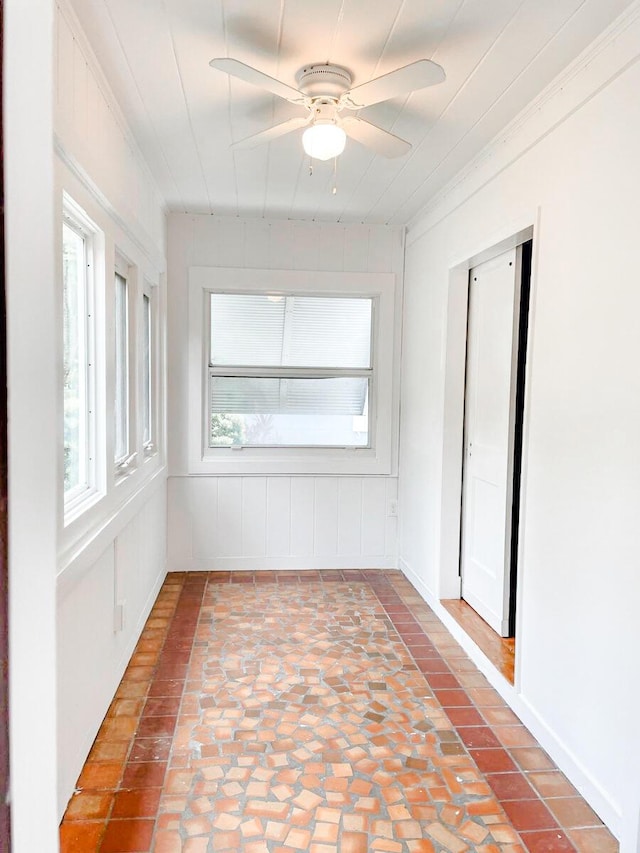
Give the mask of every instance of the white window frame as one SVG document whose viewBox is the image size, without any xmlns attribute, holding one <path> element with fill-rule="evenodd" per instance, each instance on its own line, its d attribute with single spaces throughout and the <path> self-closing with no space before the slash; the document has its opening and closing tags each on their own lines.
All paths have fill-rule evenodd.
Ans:
<svg viewBox="0 0 640 853">
<path fill-rule="evenodd" d="M 86 485 L 79 486 L 64 494 L 64 526 L 68 525 L 91 506 L 102 494 L 99 473 L 98 445 L 97 342 L 96 245 L 100 232 L 95 224 L 75 201 L 65 193 L 63 197 L 62 222 L 82 238 L 84 246 L 84 291 L 85 327 L 85 387 L 86 453 L 85 462 L 87 474 Z M 62 250 L 62 229 L 60 235 L 60 246 Z"/>
<path fill-rule="evenodd" d="M 358 273 L 199 267 L 190 267 L 189 275 L 189 473 L 230 474 L 391 474 L 393 414 L 393 382 L 395 275 L 391 273 Z M 208 295 L 213 292 L 263 294 L 285 296 L 297 295 L 369 298 L 373 300 L 372 333 L 372 370 L 369 405 L 369 445 L 365 447 L 209 447 L 209 346 L 210 300 Z"/>
<path fill-rule="evenodd" d="M 135 356 L 137 343 L 136 310 L 136 269 L 120 254 L 116 252 L 113 277 L 113 308 L 114 312 L 113 339 L 114 368 L 113 373 L 113 409 L 114 439 L 113 454 L 116 482 L 134 472 L 137 462 L 136 408 L 137 396 L 137 386 L 136 381 L 137 365 Z M 115 447 L 116 367 L 116 326 L 118 319 L 115 313 L 115 292 L 117 275 L 122 277 L 126 283 L 127 328 L 126 333 L 127 350 L 126 379 L 127 423 L 126 427 L 127 443 L 126 453 L 118 457 L 115 456 Z"/>
<path fill-rule="evenodd" d="M 158 426 L 159 422 L 158 413 L 158 396 L 159 392 L 158 373 L 158 308 L 157 287 L 145 278 L 140 296 L 140 398 L 140 441 L 145 459 L 155 455 L 158 451 Z M 145 441 L 144 434 L 144 408 L 142 404 L 146 392 L 144 378 L 144 343 L 145 311 L 145 298 L 149 299 L 149 333 L 150 337 L 149 356 L 149 439 Z"/>
</svg>

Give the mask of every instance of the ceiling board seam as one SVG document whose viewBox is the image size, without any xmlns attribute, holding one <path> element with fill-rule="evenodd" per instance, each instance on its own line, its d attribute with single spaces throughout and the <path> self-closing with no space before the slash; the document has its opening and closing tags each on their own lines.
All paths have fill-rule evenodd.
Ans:
<svg viewBox="0 0 640 853">
<path fill-rule="evenodd" d="M 344 18 L 345 0 L 342 0 L 334 29 L 331 45 L 327 55 L 326 64 L 330 64 L 332 60 L 339 31 Z"/>
<path fill-rule="evenodd" d="M 305 157 L 301 155 L 300 164 L 298 168 L 298 173 L 292 198 L 287 217 L 289 219 L 296 218 L 292 216 L 293 210 L 295 206 L 296 199 L 301 180 L 301 176 L 304 170 L 305 164 Z"/>
<path fill-rule="evenodd" d="M 378 60 L 375 65 L 370 79 L 375 80 L 382 59 L 392 37 L 396 30 L 398 23 L 406 4 L 406 0 L 402 0 L 391 25 L 378 55 Z M 376 159 L 376 154 L 370 154 L 368 163 L 364 166 L 364 170 L 351 195 L 352 199 L 364 180 L 369 173 Z M 338 215 L 338 222 L 341 222 L 345 211 L 349 205 L 348 201 Z M 359 116 L 362 110 L 358 110 L 355 115 Z M 463 4 L 466 1 L 462 0 Z"/>
<path fill-rule="evenodd" d="M 302 156 L 300 168 L 298 174 L 298 179 L 296 183 L 296 189 L 288 217 L 290 219 L 300 218 L 293 215 L 293 209 L 295 206 L 296 199 L 301 179 L 301 173 L 304 173 L 305 158 Z M 321 193 L 330 193 L 330 185 L 333 179 L 333 170 L 324 178 L 324 187 L 321 191 Z M 317 177 L 322 177 L 322 174 L 318 175 L 319 172 L 323 165 L 313 165 L 313 172 L 307 175 L 308 179 L 312 180 Z M 316 207 L 316 212 L 310 216 L 306 217 L 311 221 L 316 221 L 317 209 Z"/>
<path fill-rule="evenodd" d="M 402 0 L 382 46 L 375 66 L 370 79 L 375 79 L 379 68 L 382 57 L 396 28 L 399 19 L 405 6 L 406 0 Z M 374 154 L 369 154 L 368 162 L 354 190 L 351 194 L 350 199 L 356 193 L 365 177 L 369 172 L 372 165 L 376 157 Z M 337 221 L 341 222 L 344 214 L 350 202 L 346 202 L 344 206 L 338 215 Z M 358 110 L 355 115 L 359 116 L 362 111 Z"/>
<path fill-rule="evenodd" d="M 167 172 L 176 190 L 176 197 L 180 198 L 182 207 L 185 208 L 178 185 L 165 153 L 159 136 L 149 113 L 141 91 L 138 85 L 108 5 L 108 0 L 102 0 L 102 4 L 108 17 L 127 69 L 129 73 L 130 81 L 138 96 L 157 143 L 158 149 L 165 164 Z M 135 142 L 135 148 L 139 151 L 137 140 L 124 117 L 118 101 L 111 89 L 99 63 L 96 57 L 95 62 L 91 64 L 92 70 L 97 66 L 100 72 L 97 82 L 119 123 L 127 132 L 128 137 Z M 159 188 L 156 178 L 153 174 L 144 155 L 140 152 L 140 158 L 144 163 L 145 168 L 155 185 L 166 206 L 167 202 Z M 59 9 L 69 21 L 69 5 L 65 1 L 65 10 L 58 4 Z M 73 12 L 72 19 L 74 24 L 84 35 L 84 31 Z M 114 102 L 117 106 L 117 112 L 113 110 Z"/>
<path fill-rule="evenodd" d="M 339 215 L 338 221 L 342 221 L 342 218 L 349 206 L 351 200 L 356 194 L 364 181 L 369 174 L 375 160 L 375 155 L 371 155 L 365 168 L 348 201 L 346 202 Z M 459 15 L 467 0 L 460 0 L 459 4 L 451 18 L 435 49 L 432 53 L 432 57 L 436 57 L 437 53 Z M 380 57 L 382 57 L 386 49 L 390 39 L 396 27 L 397 22 L 405 4 L 405 0 L 403 0 L 402 4 L 398 11 L 381 51 Z M 393 130 L 408 101 L 410 96 L 406 97 L 401 109 L 392 124 L 390 129 Z M 375 76 L 380 64 L 380 58 L 374 70 Z M 396 180 L 399 171 L 394 177 L 391 183 Z M 378 203 L 379 199 L 375 202 Z"/>
<path fill-rule="evenodd" d="M 402 0 L 391 25 L 378 55 L 378 59 L 374 67 L 370 79 L 375 80 L 382 59 L 392 37 L 396 30 L 398 23 L 406 4 L 406 0 Z M 349 198 L 338 215 L 336 222 L 341 222 L 346 210 L 349 206 L 349 202 L 357 192 L 365 178 L 369 173 L 376 159 L 376 154 L 370 154 L 369 159 L 359 180 Z M 355 115 L 359 116 L 362 110 L 358 110 Z M 462 0 L 463 4 L 466 1 Z"/>
<path fill-rule="evenodd" d="M 530 60 L 492 102 L 483 113 L 465 132 L 432 169 L 429 173 L 403 202 L 401 206 L 397 207 L 389 219 L 396 217 L 401 208 L 410 204 L 411 200 L 419 193 L 424 186 L 473 130 L 482 121 L 529 68 L 564 30 L 579 12 L 585 4 L 586 0 L 582 0 L 580 4 L 574 11 L 554 33 L 538 50 Z"/>
<path fill-rule="evenodd" d="M 471 191 L 457 204 L 442 215 L 439 219 L 420 231 L 412 232 L 408 245 L 412 245 L 417 240 L 429 233 L 443 221 L 454 213 L 476 195 L 545 139 L 592 100 L 629 69 L 640 62 L 640 54 L 616 71 L 616 73 L 591 92 L 538 136 L 534 140 L 519 151 L 478 186 Z M 414 218 L 425 216 L 425 211 L 421 210 Z M 452 182 L 447 191 L 454 189 L 457 185 Z M 438 203 L 442 200 L 443 196 L 438 195 Z"/>
<path fill-rule="evenodd" d="M 232 155 L 234 184 L 236 215 L 239 215 L 239 199 L 238 174 L 236 152 L 232 148 Z M 225 0 L 221 0 L 221 14 L 223 29 L 223 33 L 226 55 L 229 56 L 228 33 L 226 17 Z M 232 133 L 231 88 L 231 80 L 228 76 L 227 83 L 227 120 L 230 133 Z"/>
<path fill-rule="evenodd" d="M 474 77 L 511 23 L 528 0 L 521 1 L 482 55 L 448 102 L 435 119 L 428 133 L 421 141 L 409 154 L 404 164 L 396 175 L 394 181 L 406 170 L 413 159 L 429 138 L 434 126 L 440 121 Z M 368 210 L 366 216 L 370 216 L 385 195 L 389 185 L 387 185 L 384 192 L 380 194 L 375 202 Z M 432 56 L 437 56 L 437 50 Z M 387 224 L 392 218 L 388 217 Z"/>
<path fill-rule="evenodd" d="M 453 176 L 429 202 L 413 216 L 407 225 L 409 229 L 408 244 L 420 238 L 450 214 L 446 213 L 434 224 L 418 230 L 421 221 L 432 211 L 437 209 L 450 193 L 476 173 L 481 163 L 491 157 L 498 141 L 502 144 L 515 138 L 546 105 L 563 92 L 568 84 L 587 70 L 596 57 L 608 48 L 613 41 L 640 17 L 640 2 L 632 5 L 632 14 L 625 12 L 593 43 L 566 68 L 532 101 L 481 150 L 475 157 Z M 617 70 L 566 113 L 483 182 L 480 187 L 465 196 L 465 200 L 470 198 L 523 156 L 632 66 L 640 61 L 640 53 Z"/>
<path fill-rule="evenodd" d="M 406 6 L 406 0 L 402 0 L 395 17 L 388 32 L 379 54 L 379 56 L 373 71 L 371 80 L 377 76 L 381 61 L 386 51 L 390 41 L 397 28 L 398 22 Z"/>
<path fill-rule="evenodd" d="M 162 0 L 163 8 L 171 45 L 171 49 L 182 94 L 188 122 L 201 173 L 204 189 L 206 191 L 210 214 L 213 212 L 212 204 L 203 163 L 194 127 L 183 78 L 177 53 L 174 35 L 171 23 L 169 9 L 167 0 Z"/>
<path fill-rule="evenodd" d="M 280 72 L 280 61 L 284 24 L 284 20 L 285 0 L 280 0 L 280 6 L 276 52 L 277 57 L 276 68 L 276 76 L 279 80 Z M 271 159 L 272 153 L 271 144 L 269 141 L 267 152 L 267 161 L 263 195 L 262 216 L 264 218 L 266 214 L 267 200 L 269 185 L 271 166 Z M 272 125 L 275 121 L 275 98 L 272 98 Z"/>
<path fill-rule="evenodd" d="M 341 158 L 337 158 L 333 161 L 334 165 L 327 183 L 332 180 L 333 186 L 329 188 L 329 195 L 339 203 L 340 189 L 340 176 L 341 172 L 339 164 Z M 312 216 L 312 221 L 317 221 L 321 211 L 324 207 L 321 195 Z M 332 214 L 332 221 L 338 224 L 340 220 L 341 213 L 336 214 Z"/>
</svg>

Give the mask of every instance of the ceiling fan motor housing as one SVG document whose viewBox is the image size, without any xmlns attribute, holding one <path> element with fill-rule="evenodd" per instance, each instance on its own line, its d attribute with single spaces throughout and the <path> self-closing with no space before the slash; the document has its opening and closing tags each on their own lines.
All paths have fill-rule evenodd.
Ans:
<svg viewBox="0 0 640 853">
<path fill-rule="evenodd" d="M 326 64 L 304 66 L 297 74 L 298 89 L 311 99 L 318 98 L 326 98 L 338 100 L 346 92 L 350 89 L 352 80 L 350 73 L 344 67 Z"/>
</svg>

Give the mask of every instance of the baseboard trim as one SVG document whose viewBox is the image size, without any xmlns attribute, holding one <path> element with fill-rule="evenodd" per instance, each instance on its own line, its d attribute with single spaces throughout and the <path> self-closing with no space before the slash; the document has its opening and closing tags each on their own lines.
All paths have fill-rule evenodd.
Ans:
<svg viewBox="0 0 640 853">
<path fill-rule="evenodd" d="M 398 567 L 427 603 L 482 673 L 533 735 L 616 837 L 620 839 L 623 829 L 623 817 L 621 808 L 616 802 L 599 784 L 547 723 L 527 697 L 510 684 L 443 606 L 438 599 L 405 560 L 398 558 Z"/>
<path fill-rule="evenodd" d="M 248 571 L 293 570 L 344 569 L 397 569 L 397 558 L 392 555 L 365 555 L 351 556 L 337 555 L 339 556 L 263 557 L 218 557 L 203 559 L 193 558 L 186 560 L 170 559 L 170 572 L 186 571 Z"/>
</svg>

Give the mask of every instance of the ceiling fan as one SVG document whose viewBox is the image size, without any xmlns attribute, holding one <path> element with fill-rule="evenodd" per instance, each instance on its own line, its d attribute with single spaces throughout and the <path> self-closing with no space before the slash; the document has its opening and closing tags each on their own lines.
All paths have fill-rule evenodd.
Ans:
<svg viewBox="0 0 640 853">
<path fill-rule="evenodd" d="M 303 148 L 311 158 L 326 160 L 336 157 L 344 150 L 347 136 L 370 148 L 378 154 L 391 158 L 403 155 L 411 149 L 410 143 L 355 115 L 340 115 L 345 110 L 354 111 L 412 91 L 443 82 L 446 76 L 441 66 L 427 59 L 418 60 L 353 88 L 351 75 L 347 69 L 333 64 L 314 64 L 304 66 L 297 74 L 297 89 L 238 60 L 230 58 L 215 58 L 209 63 L 212 67 L 259 87 L 307 110 L 307 114 L 281 123 L 234 143 L 231 148 L 252 148 L 304 127 Z"/>
</svg>

